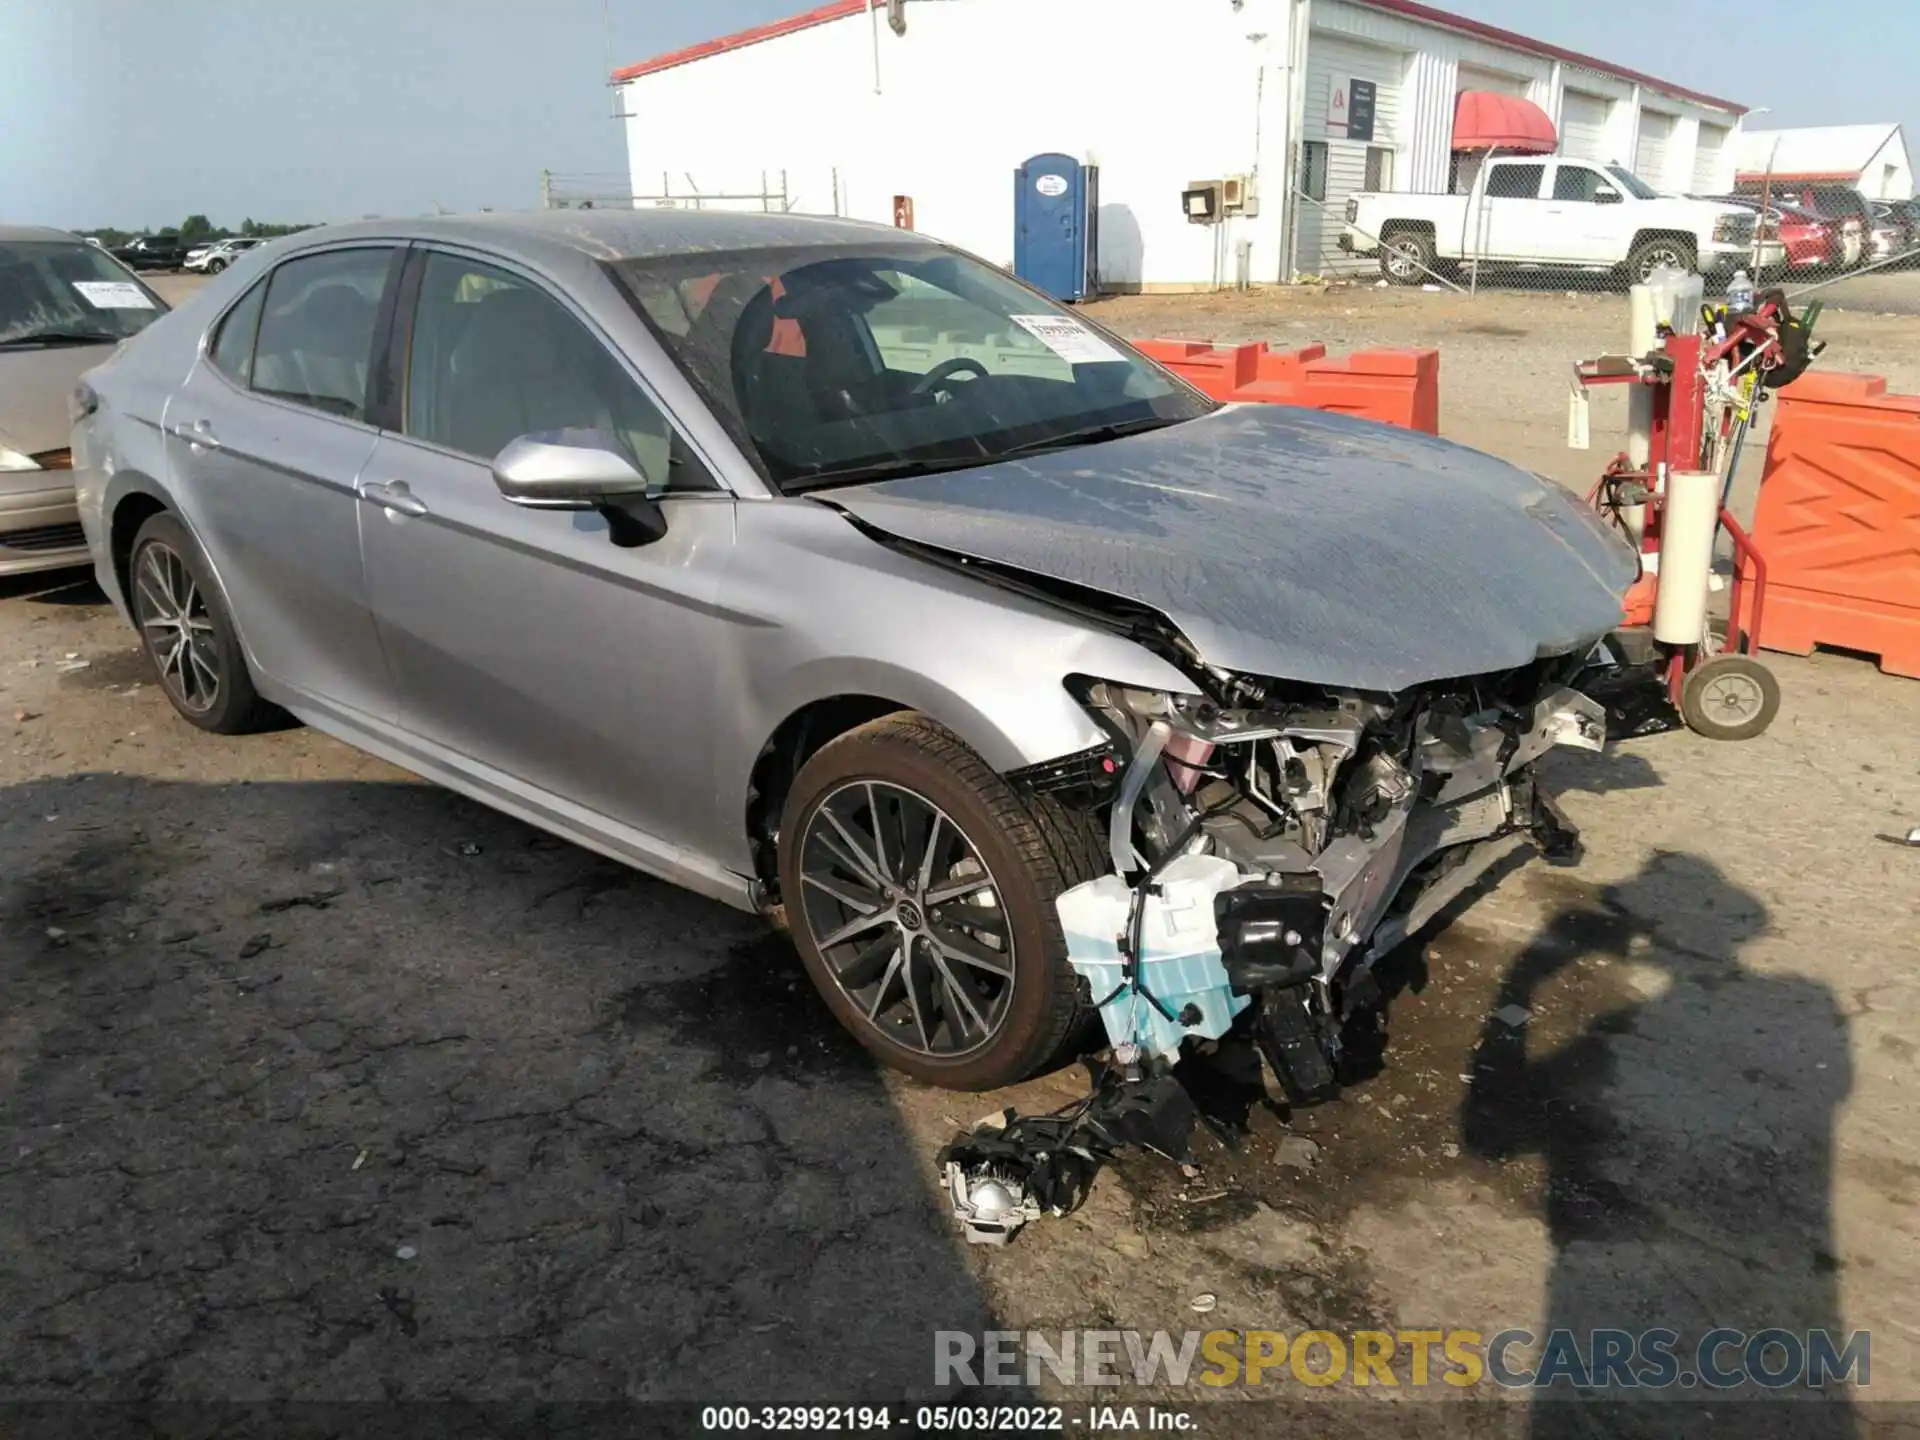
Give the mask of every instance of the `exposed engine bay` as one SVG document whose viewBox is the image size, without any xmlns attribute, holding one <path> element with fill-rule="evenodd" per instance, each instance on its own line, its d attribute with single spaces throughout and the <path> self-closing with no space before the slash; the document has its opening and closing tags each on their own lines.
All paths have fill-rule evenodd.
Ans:
<svg viewBox="0 0 1920 1440">
<path fill-rule="evenodd" d="M 1112 1047 L 1112 1063 L 1096 1074 L 1095 1092 L 1070 1115 L 1016 1118 L 957 1138 L 943 1155 L 947 1186 L 970 1239 L 1003 1244 L 1027 1217 L 1073 1208 L 1101 1159 L 1130 1142 L 1182 1160 L 1194 1114 L 1172 1077 L 1175 1064 L 1234 1045 L 1258 1053 L 1289 1105 L 1311 1104 L 1337 1091 L 1347 1026 L 1381 1003 L 1372 966 L 1526 842 L 1559 863 L 1578 858 L 1579 838 L 1534 774 L 1538 760 L 1557 745 L 1599 751 L 1606 741 L 1606 709 L 1575 687 L 1588 661 L 1570 654 L 1495 675 L 1431 682 L 1395 695 L 1370 695 L 1207 672 L 1207 693 L 1177 696 L 1086 680 L 1079 696 L 1112 737 L 1104 748 L 1013 777 L 1090 812 L 1107 838 L 1111 873 L 1061 894 L 1057 903 L 1071 963 L 1087 983 Z"/>
</svg>

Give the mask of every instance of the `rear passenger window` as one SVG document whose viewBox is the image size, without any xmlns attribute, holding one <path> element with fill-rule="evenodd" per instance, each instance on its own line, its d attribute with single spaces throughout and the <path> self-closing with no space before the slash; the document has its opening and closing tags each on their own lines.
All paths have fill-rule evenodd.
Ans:
<svg viewBox="0 0 1920 1440">
<path fill-rule="evenodd" d="M 1492 167 L 1485 190 L 1486 197 L 1537 199 L 1545 169 L 1544 164 L 1500 164 Z"/>
<path fill-rule="evenodd" d="M 251 380 L 254 391 L 348 418 L 363 420 L 376 319 L 393 250 L 381 248 L 335 251 L 291 260 L 276 267 L 269 279 L 254 352 Z"/>
<path fill-rule="evenodd" d="M 267 286 L 264 281 L 254 285 L 222 320 L 209 352 L 212 364 L 242 386 L 249 384 L 255 338 Z"/>
<path fill-rule="evenodd" d="M 557 430 L 593 430 L 609 435 L 619 450 L 654 486 L 669 487 L 673 433 L 665 416 L 592 333 L 540 288 L 501 269 L 435 252 L 426 261 L 411 338 L 405 401 L 406 434 L 488 462 L 520 435 Z"/>
</svg>

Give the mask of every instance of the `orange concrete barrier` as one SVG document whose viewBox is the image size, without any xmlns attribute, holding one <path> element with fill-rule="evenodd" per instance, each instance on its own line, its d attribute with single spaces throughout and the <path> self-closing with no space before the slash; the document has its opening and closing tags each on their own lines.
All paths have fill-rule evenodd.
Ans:
<svg viewBox="0 0 1920 1440">
<path fill-rule="evenodd" d="M 1340 359 L 1327 359 L 1324 346 L 1315 345 L 1294 351 L 1273 351 L 1265 342 L 1219 347 L 1203 342 L 1155 340 L 1135 343 L 1137 348 L 1216 400 L 1288 404 L 1347 414 L 1435 434 L 1439 432 L 1439 352 L 1434 349 L 1385 349 L 1354 352 Z"/>
<path fill-rule="evenodd" d="M 1754 524 L 1754 538 L 1766 560 L 1768 584 L 1758 641 L 1765 648 L 1803 654 L 1822 644 L 1875 654 L 1886 672 L 1920 678 L 1920 396 L 1888 395 L 1883 377 L 1812 372 L 1779 393 Z"/>
</svg>

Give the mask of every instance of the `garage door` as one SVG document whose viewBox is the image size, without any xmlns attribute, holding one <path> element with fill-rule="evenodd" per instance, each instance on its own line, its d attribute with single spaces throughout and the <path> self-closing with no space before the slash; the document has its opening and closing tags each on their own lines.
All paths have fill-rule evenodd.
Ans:
<svg viewBox="0 0 1920 1440">
<path fill-rule="evenodd" d="M 1711 125 L 1703 122 L 1699 127 L 1693 177 L 1693 192 L 1699 194 L 1721 193 L 1731 184 L 1731 176 L 1724 174 L 1722 164 L 1728 133 L 1727 127 Z"/>
<path fill-rule="evenodd" d="M 1529 92 L 1529 83 L 1526 77 L 1461 63 L 1457 68 L 1456 90 L 1461 91 L 1474 90 L 1508 94 L 1526 98 Z"/>
<path fill-rule="evenodd" d="M 1639 136 L 1635 156 L 1634 170 L 1648 185 L 1660 190 L 1668 188 L 1666 173 L 1674 121 L 1671 115 L 1643 110 L 1640 116 Z"/>
<path fill-rule="evenodd" d="M 1561 152 L 1565 157 L 1600 162 L 1606 162 L 1617 157 L 1607 154 L 1606 128 L 1611 102 L 1606 97 L 1569 90 L 1564 93 L 1560 128 Z"/>
</svg>

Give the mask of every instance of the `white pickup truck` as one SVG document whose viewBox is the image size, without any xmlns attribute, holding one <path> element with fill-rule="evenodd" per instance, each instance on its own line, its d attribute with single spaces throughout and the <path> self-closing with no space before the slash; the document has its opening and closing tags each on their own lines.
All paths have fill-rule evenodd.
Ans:
<svg viewBox="0 0 1920 1440">
<path fill-rule="evenodd" d="M 1749 210 L 1714 202 L 1661 196 L 1623 167 L 1545 156 L 1491 158 L 1480 164 L 1468 194 L 1365 192 L 1349 197 L 1340 248 L 1356 255 L 1379 255 L 1382 276 L 1392 284 L 1420 285 L 1431 270 L 1468 261 L 1491 267 L 1623 269 L 1631 280 L 1642 280 L 1661 264 L 1711 274 L 1757 263 L 1772 267 L 1784 257 L 1780 245 L 1771 241 L 1755 252 L 1755 215 Z"/>
</svg>

